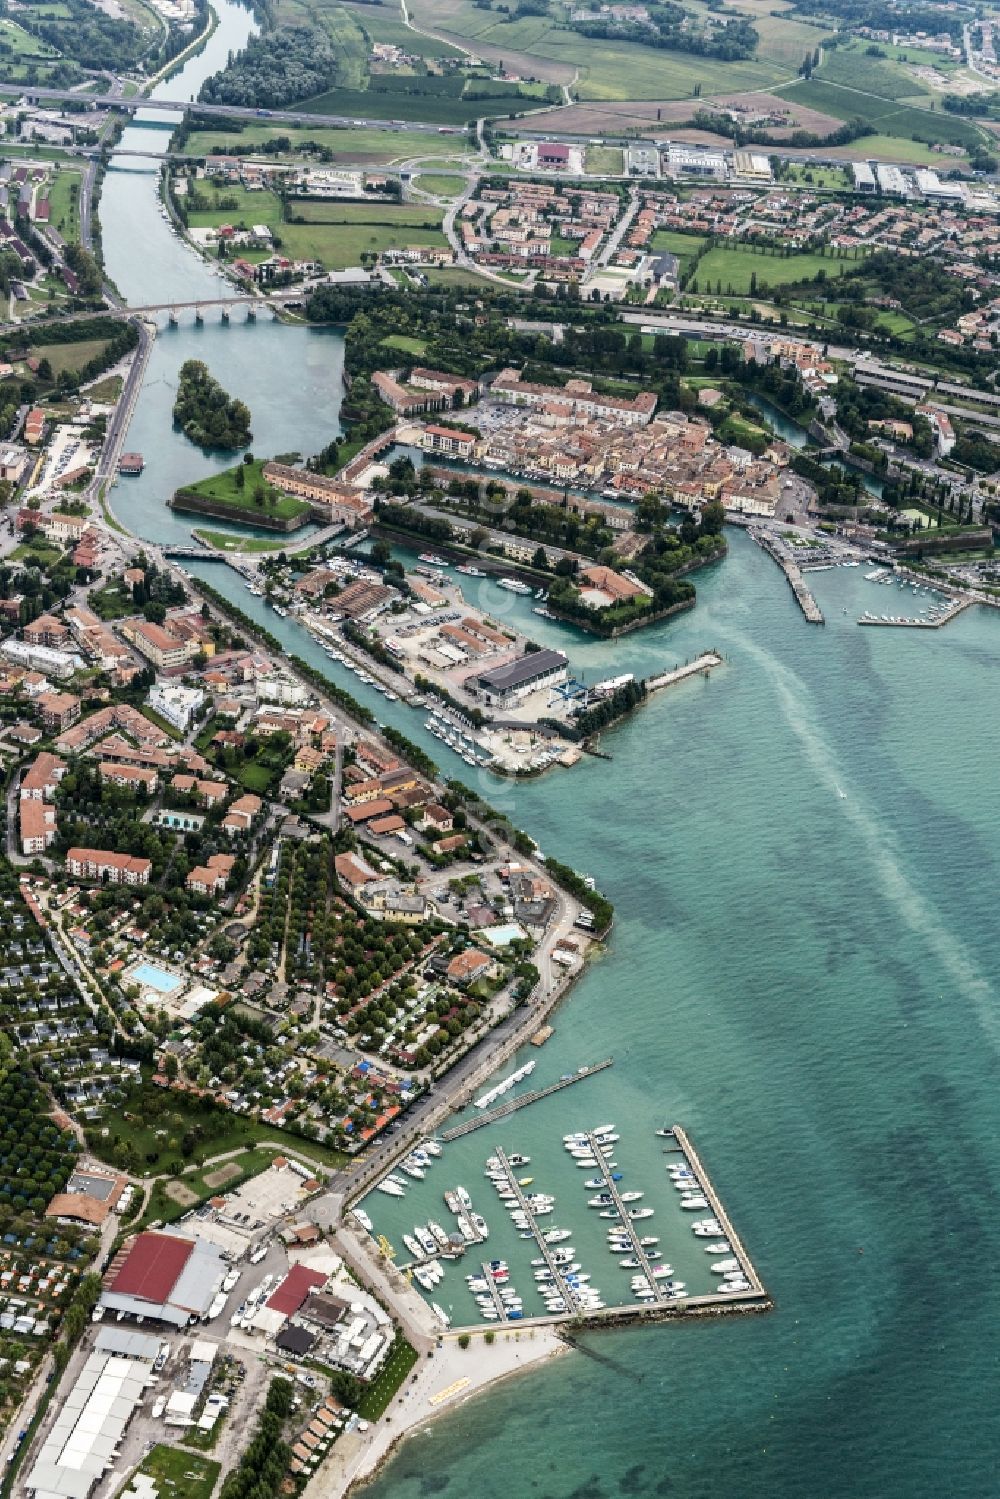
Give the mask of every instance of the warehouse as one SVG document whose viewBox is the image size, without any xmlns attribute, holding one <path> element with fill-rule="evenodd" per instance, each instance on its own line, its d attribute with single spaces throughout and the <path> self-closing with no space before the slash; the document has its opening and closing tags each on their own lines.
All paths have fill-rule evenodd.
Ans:
<svg viewBox="0 0 1000 1499">
<path fill-rule="evenodd" d="M 117 1447 L 147 1387 L 156 1382 L 151 1367 L 158 1348 L 158 1340 L 133 1334 L 128 1357 L 117 1351 L 118 1340 L 105 1336 L 103 1329 L 96 1350 L 91 1353 L 66 1397 L 25 1481 L 25 1488 L 39 1499 L 85 1499 L 114 1464 Z"/>
<path fill-rule="evenodd" d="M 196 1319 L 205 1317 L 226 1273 L 226 1267 L 217 1249 L 205 1242 L 167 1233 L 144 1232 L 117 1255 L 106 1278 L 100 1301 L 105 1309 L 169 1323 L 181 1327 Z"/>
<path fill-rule="evenodd" d="M 495 667 L 478 675 L 475 680 L 479 692 L 486 702 L 503 708 L 514 705 L 522 698 L 545 685 L 551 686 L 566 680 L 567 670 L 567 658 L 564 654 L 548 649 L 542 649 L 528 654 L 508 664 Z"/>
</svg>

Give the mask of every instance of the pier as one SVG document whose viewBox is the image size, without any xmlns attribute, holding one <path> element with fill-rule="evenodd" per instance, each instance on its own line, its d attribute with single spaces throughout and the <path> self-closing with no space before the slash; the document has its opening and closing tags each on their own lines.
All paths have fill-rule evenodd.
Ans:
<svg viewBox="0 0 1000 1499">
<path fill-rule="evenodd" d="M 645 1251 L 640 1242 L 641 1236 L 629 1213 L 628 1205 L 623 1203 L 616 1183 L 606 1158 L 594 1135 L 588 1133 L 586 1137 L 608 1192 L 631 1242 L 634 1255 L 647 1279 L 657 1302 L 664 1300 L 667 1293 L 661 1288 L 659 1279 L 653 1276 L 652 1268 Z"/>
<path fill-rule="evenodd" d="M 447 1143 L 507 1117 L 520 1109 L 545 1097 L 597 1073 L 613 1065 L 613 1056 L 596 1063 L 582 1067 L 575 1073 L 542 1088 L 531 1090 L 477 1117 L 468 1120 L 450 1129 L 439 1132 L 438 1139 Z"/>
<path fill-rule="evenodd" d="M 530 1230 L 558 1289 L 567 1306 L 567 1312 L 560 1315 L 569 1315 L 579 1310 L 576 1294 L 568 1284 L 562 1267 L 554 1261 L 549 1244 L 545 1240 L 543 1235 L 520 1187 L 515 1173 L 502 1149 L 497 1146 L 495 1153 L 501 1164 L 510 1187 L 514 1193 L 519 1207 L 524 1213 Z"/>
<path fill-rule="evenodd" d="M 870 615 L 860 617 L 857 621 L 858 625 L 932 630 L 941 628 L 970 606 L 976 601 L 968 597 L 962 597 L 955 600 L 947 612 L 934 619 L 923 619 L 915 617 L 891 617 L 883 618 Z"/>
<path fill-rule="evenodd" d="M 737 1258 L 750 1286 L 749 1290 L 725 1295 L 717 1294 L 707 1298 L 689 1299 L 700 1304 L 744 1301 L 765 1296 L 766 1291 L 747 1252 L 735 1231 L 706 1171 L 682 1126 L 673 1125 L 672 1133 L 677 1143 L 677 1148 L 685 1157 L 722 1231 L 722 1236 L 730 1243 L 732 1255 Z"/>
<path fill-rule="evenodd" d="M 507 1322 L 507 1312 L 505 1303 L 499 1294 L 497 1283 L 494 1279 L 490 1265 L 486 1262 L 482 1262 L 483 1277 L 486 1281 L 500 1321 Z"/>
<path fill-rule="evenodd" d="M 748 533 L 751 537 L 782 569 L 806 619 L 809 623 L 824 624 L 824 617 L 805 581 L 798 563 L 784 554 L 773 539 L 765 533 L 751 528 Z"/>
<path fill-rule="evenodd" d="M 723 664 L 723 659 L 720 653 L 713 650 L 703 653 L 689 663 L 646 680 L 647 693 L 651 693 L 670 686 L 696 674 L 708 675 L 711 670 Z"/>
</svg>

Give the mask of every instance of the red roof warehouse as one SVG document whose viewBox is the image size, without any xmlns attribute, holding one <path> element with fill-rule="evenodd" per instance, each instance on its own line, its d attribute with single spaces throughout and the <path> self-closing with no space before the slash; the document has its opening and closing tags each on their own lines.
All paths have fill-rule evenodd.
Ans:
<svg viewBox="0 0 1000 1499">
<path fill-rule="evenodd" d="M 324 1285 L 328 1275 L 310 1269 L 301 1264 L 294 1266 L 266 1303 L 269 1308 L 288 1316 L 294 1315 L 304 1303 L 311 1291 Z"/>
<path fill-rule="evenodd" d="M 144 1233 L 139 1236 L 114 1281 L 114 1289 L 117 1294 L 134 1295 L 153 1302 L 164 1302 L 172 1290 L 194 1247 L 193 1241 L 151 1233 Z"/>
</svg>

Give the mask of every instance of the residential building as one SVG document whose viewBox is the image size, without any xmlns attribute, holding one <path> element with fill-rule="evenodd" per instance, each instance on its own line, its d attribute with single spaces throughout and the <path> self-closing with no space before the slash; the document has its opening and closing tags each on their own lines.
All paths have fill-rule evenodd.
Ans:
<svg viewBox="0 0 1000 1499">
<path fill-rule="evenodd" d="M 211 856 L 206 865 L 194 867 L 187 876 L 186 885 L 189 890 L 200 895 L 217 895 L 224 891 L 236 861 L 233 855 L 219 853 Z"/>
<path fill-rule="evenodd" d="M 35 702 L 41 715 L 44 727 L 51 732 L 60 732 L 77 722 L 81 714 L 81 700 L 72 693 L 58 692 L 42 692 Z"/>
<path fill-rule="evenodd" d="M 148 884 L 152 866 L 150 859 L 103 850 L 75 847 L 69 850 L 66 857 L 66 865 L 70 874 L 77 878 L 104 880 L 110 884 L 135 886 Z"/>
</svg>

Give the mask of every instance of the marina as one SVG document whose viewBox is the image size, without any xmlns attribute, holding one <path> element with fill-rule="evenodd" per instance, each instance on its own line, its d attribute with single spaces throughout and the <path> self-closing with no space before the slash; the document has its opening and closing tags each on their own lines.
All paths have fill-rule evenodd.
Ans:
<svg viewBox="0 0 1000 1499">
<path fill-rule="evenodd" d="M 958 598 L 953 601 L 948 608 L 926 617 L 906 616 L 878 616 L 867 612 L 858 617 L 857 624 L 864 626 L 881 626 L 924 629 L 939 629 L 970 607 L 974 600 L 967 598 Z"/>
<path fill-rule="evenodd" d="M 579 1308 L 580 1297 L 578 1292 L 569 1281 L 564 1267 L 557 1263 L 550 1245 L 539 1226 L 533 1210 L 520 1185 L 509 1157 L 498 1147 L 495 1152 L 511 1192 L 526 1220 L 540 1255 L 552 1277 L 552 1284 L 559 1288 L 568 1312 L 576 1312 Z"/>
<path fill-rule="evenodd" d="M 639 1264 L 656 1301 L 665 1299 L 666 1293 L 653 1273 L 652 1267 L 630 1211 L 623 1199 L 615 1178 L 596 1136 L 589 1132 L 586 1136 L 604 1183 L 604 1189 L 611 1199 L 621 1224 L 631 1244 L 633 1255 Z"/>
</svg>

